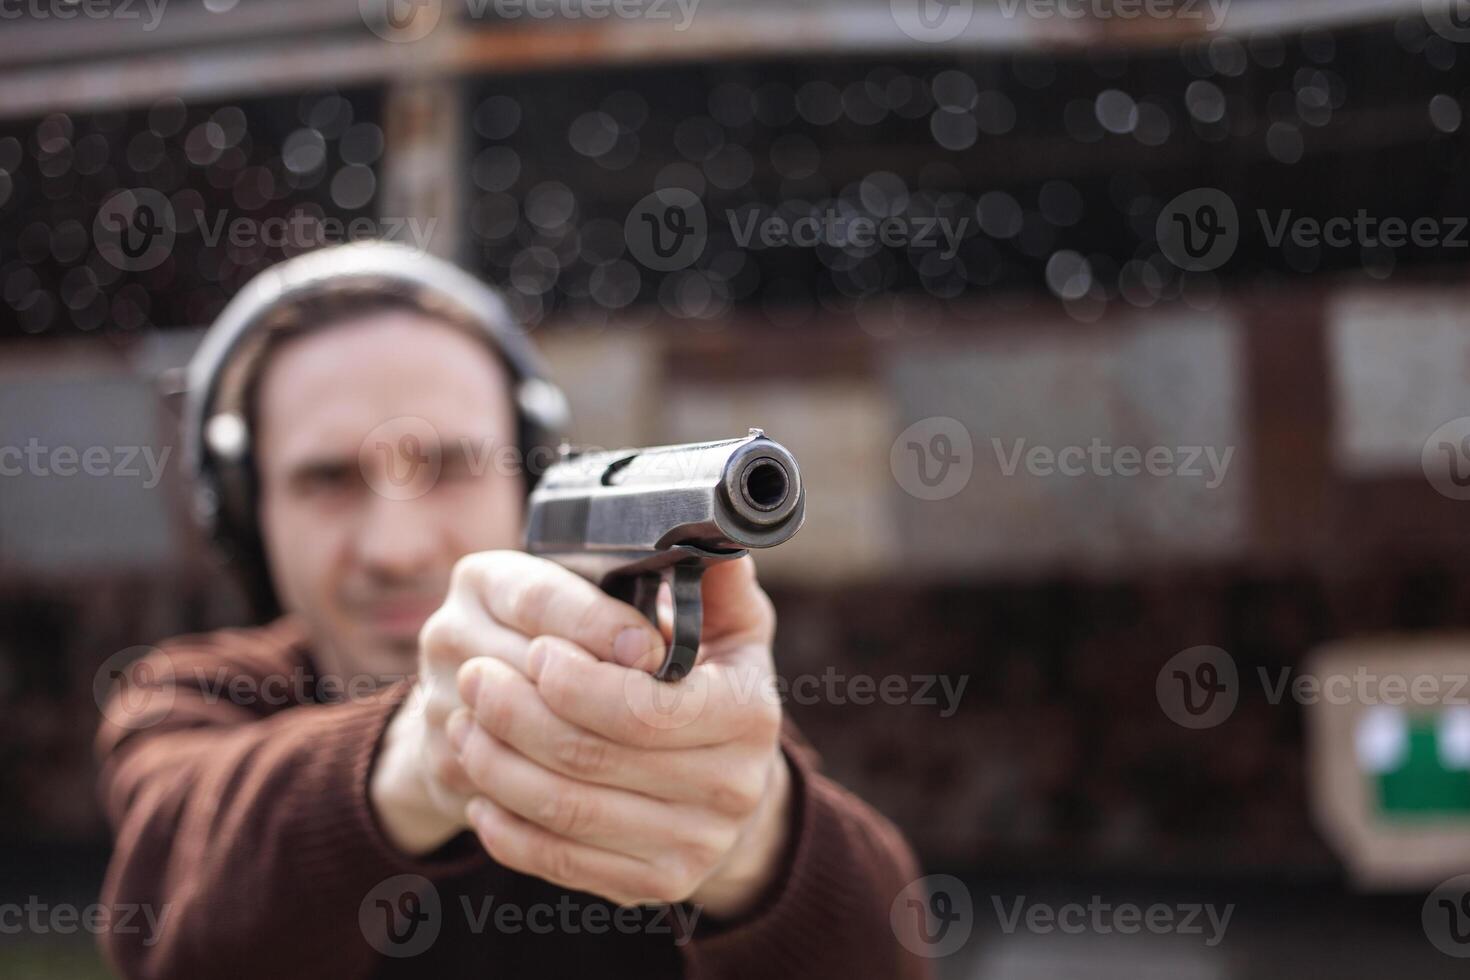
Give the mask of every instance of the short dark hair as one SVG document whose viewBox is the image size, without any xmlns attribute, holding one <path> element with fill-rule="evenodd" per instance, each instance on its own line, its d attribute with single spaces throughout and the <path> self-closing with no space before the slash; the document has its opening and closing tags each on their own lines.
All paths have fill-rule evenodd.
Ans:
<svg viewBox="0 0 1470 980">
<path fill-rule="evenodd" d="M 269 311 L 241 349 L 234 354 L 222 377 L 217 407 L 219 411 L 235 411 L 245 423 L 253 445 L 259 417 L 259 391 L 268 361 L 275 352 L 293 340 L 357 319 L 387 312 L 412 313 L 445 323 L 481 343 L 511 378 L 515 374 L 502 353 L 486 336 L 482 328 L 455 306 L 426 291 L 409 289 L 396 284 L 347 282 L 338 287 L 286 301 Z"/>
</svg>

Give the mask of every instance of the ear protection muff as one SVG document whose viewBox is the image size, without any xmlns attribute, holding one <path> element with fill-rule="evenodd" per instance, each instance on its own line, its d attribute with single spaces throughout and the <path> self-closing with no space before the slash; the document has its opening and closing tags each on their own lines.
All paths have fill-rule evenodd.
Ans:
<svg viewBox="0 0 1470 980">
<path fill-rule="evenodd" d="M 512 376 L 519 442 L 528 494 L 543 467 L 552 461 L 570 418 L 566 398 L 549 378 L 543 362 L 497 292 L 449 262 L 400 244 L 372 240 L 321 249 L 280 263 L 255 276 L 229 303 L 214 322 L 187 367 L 182 426 L 186 463 L 194 477 L 193 508 L 195 520 L 238 567 L 258 614 L 271 617 L 281 611 L 270 580 L 256 515 L 258 486 L 248 422 L 234 411 L 220 411 L 217 406 L 227 369 L 266 317 L 286 304 L 348 288 L 364 293 L 380 288 L 386 295 L 428 297 L 482 329 L 489 344 L 500 353 Z"/>
</svg>

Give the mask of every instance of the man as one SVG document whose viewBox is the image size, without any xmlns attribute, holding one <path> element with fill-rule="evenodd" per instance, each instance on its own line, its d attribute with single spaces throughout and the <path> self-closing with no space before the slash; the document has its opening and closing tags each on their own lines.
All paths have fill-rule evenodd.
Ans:
<svg viewBox="0 0 1470 980">
<path fill-rule="evenodd" d="M 774 615 L 749 558 L 710 569 L 703 582 L 705 616 L 697 668 L 673 690 L 651 677 L 668 641 L 635 610 L 553 563 L 517 552 L 528 476 L 496 450 L 550 439 L 556 394 L 492 292 L 441 261 L 376 242 L 317 252 L 266 271 L 229 305 L 191 365 L 189 433 L 206 520 L 230 546 L 265 603 L 286 613 L 263 627 L 177 639 L 133 666 L 107 708 L 99 738 L 103 796 L 117 836 L 103 901 L 150 908 L 162 924 L 156 936 L 114 928 L 103 935 L 110 960 L 124 976 L 364 977 L 368 976 L 917 977 L 927 973 L 889 927 L 890 909 L 916 874 L 913 858 L 893 827 L 822 775 L 769 696 Z M 669 696 L 698 695 L 698 711 L 665 711 Z"/>
</svg>

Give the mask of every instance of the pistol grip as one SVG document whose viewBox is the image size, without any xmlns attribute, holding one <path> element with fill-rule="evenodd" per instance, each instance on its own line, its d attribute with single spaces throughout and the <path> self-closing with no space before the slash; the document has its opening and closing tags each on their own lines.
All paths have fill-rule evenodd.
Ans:
<svg viewBox="0 0 1470 980">
<path fill-rule="evenodd" d="M 655 572 L 641 573 L 633 577 L 631 602 L 658 628 L 657 600 L 660 584 L 669 582 L 673 603 L 673 634 L 664 661 L 654 675 L 656 679 L 673 682 L 683 678 L 694 666 L 702 632 L 702 602 L 701 583 L 704 567 L 696 564 L 674 564 Z"/>
</svg>

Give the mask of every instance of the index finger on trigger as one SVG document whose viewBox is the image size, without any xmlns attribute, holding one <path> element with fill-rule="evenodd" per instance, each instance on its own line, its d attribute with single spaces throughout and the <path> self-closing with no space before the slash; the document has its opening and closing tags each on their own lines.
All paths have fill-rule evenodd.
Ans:
<svg viewBox="0 0 1470 980">
<path fill-rule="evenodd" d="M 652 671 L 663 661 L 664 642 L 661 636 L 635 607 L 611 597 L 585 579 L 547 559 L 516 552 L 497 552 L 493 561 L 486 562 L 481 573 L 481 595 L 492 616 L 506 626 L 528 637 L 547 635 L 565 638 L 601 658 L 620 665 Z"/>
</svg>

